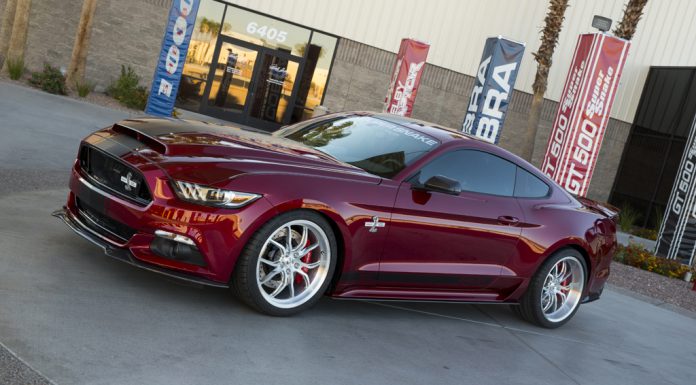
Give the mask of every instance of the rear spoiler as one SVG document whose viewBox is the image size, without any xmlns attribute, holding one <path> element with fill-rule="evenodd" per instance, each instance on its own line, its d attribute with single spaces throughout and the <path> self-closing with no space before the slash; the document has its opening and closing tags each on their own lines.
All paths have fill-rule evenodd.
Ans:
<svg viewBox="0 0 696 385">
<path fill-rule="evenodd" d="M 610 204 L 605 202 L 601 203 L 587 198 L 576 196 L 575 198 L 586 207 L 605 216 L 610 219 L 615 220 L 618 218 L 620 210 L 616 207 Z"/>
</svg>

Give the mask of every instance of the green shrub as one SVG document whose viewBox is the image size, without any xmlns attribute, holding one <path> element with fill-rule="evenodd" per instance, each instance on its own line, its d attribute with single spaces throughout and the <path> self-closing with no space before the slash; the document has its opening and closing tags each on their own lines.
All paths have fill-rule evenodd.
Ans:
<svg viewBox="0 0 696 385">
<path fill-rule="evenodd" d="M 624 205 L 621 209 L 619 215 L 618 223 L 620 228 L 623 232 L 630 232 L 638 218 L 639 213 L 632 208 L 632 207 L 628 205 Z"/>
<path fill-rule="evenodd" d="M 21 78 L 25 71 L 25 68 L 23 59 L 17 59 L 7 58 L 7 66 L 9 75 L 12 80 L 17 80 Z"/>
<path fill-rule="evenodd" d="M 664 211 L 659 207 L 655 207 L 654 212 L 654 228 L 656 233 L 659 233 L 664 217 Z"/>
<path fill-rule="evenodd" d="M 111 96 L 127 107 L 142 110 L 144 110 L 146 105 L 148 94 L 145 87 L 140 85 L 140 78 L 130 66 L 127 67 L 122 65 L 120 77 L 112 82 L 106 90 L 107 94 Z"/>
<path fill-rule="evenodd" d="M 79 96 L 81 97 L 85 97 L 91 92 L 94 90 L 94 83 L 88 81 L 82 82 L 76 81 L 75 84 L 75 88 L 77 91 Z"/>
<path fill-rule="evenodd" d="M 621 245 L 622 244 L 617 244 L 617 247 L 615 252 L 612 257 L 612 260 L 623 264 L 624 262 L 625 246 Z"/>
<path fill-rule="evenodd" d="M 656 240 L 658 235 L 656 230 L 655 229 L 635 228 L 630 231 L 630 233 L 639 237 L 652 240 Z"/>
<path fill-rule="evenodd" d="M 672 278 L 682 279 L 690 269 L 689 267 L 675 260 L 659 257 L 654 255 L 639 245 L 632 244 L 628 246 L 619 246 L 616 253 L 613 258 L 615 261 Z"/>
<path fill-rule="evenodd" d="M 66 95 L 65 78 L 59 69 L 50 65 L 45 62 L 43 71 L 39 72 L 33 72 L 29 82 L 33 85 L 40 88 L 45 91 L 54 94 Z"/>
</svg>

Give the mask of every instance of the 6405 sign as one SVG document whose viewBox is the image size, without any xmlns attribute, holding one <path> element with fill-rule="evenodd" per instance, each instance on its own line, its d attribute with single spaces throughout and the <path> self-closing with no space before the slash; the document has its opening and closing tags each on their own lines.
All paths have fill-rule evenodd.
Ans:
<svg viewBox="0 0 696 385">
<path fill-rule="evenodd" d="M 274 40 L 279 43 L 285 42 L 288 36 L 288 32 L 283 30 L 278 29 L 267 25 L 260 25 L 257 23 L 252 21 L 247 24 L 246 28 L 246 32 L 253 35 L 256 35 L 262 38 L 266 38 L 270 40 Z"/>
</svg>

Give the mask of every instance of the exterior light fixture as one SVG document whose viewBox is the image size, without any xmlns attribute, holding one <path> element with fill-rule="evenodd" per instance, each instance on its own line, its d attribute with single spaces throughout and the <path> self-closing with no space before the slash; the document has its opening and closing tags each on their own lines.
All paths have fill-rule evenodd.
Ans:
<svg viewBox="0 0 696 385">
<path fill-rule="evenodd" d="M 597 29 L 601 31 L 602 32 L 606 32 L 610 30 L 612 24 L 612 20 L 609 18 L 597 15 L 596 14 L 593 18 L 592 23 L 592 27 Z"/>
</svg>

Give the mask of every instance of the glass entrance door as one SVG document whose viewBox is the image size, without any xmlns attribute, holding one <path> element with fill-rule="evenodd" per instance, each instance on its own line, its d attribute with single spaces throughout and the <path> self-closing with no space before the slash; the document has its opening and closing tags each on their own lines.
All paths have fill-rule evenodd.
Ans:
<svg viewBox="0 0 696 385">
<path fill-rule="evenodd" d="M 289 51 L 281 49 L 269 49 L 233 39 L 223 37 L 217 44 L 209 70 L 200 110 L 204 114 L 270 131 L 275 130 L 289 121 L 295 101 L 294 93 L 297 87 L 297 77 L 301 70 L 301 60 L 291 55 Z"/>
<path fill-rule="evenodd" d="M 298 75 L 301 63 L 297 60 L 293 60 L 289 52 L 282 50 L 272 50 L 264 49 L 260 54 L 257 71 L 252 87 L 252 95 L 249 112 L 249 123 L 253 126 L 268 130 L 274 130 L 287 123 L 290 117 L 294 103 Z"/>
<path fill-rule="evenodd" d="M 216 49 L 210 70 L 201 110 L 203 112 L 227 120 L 241 122 L 245 120 L 254 73 L 259 53 L 257 49 L 236 44 L 226 39 L 221 39 Z"/>
<path fill-rule="evenodd" d="M 176 107 L 197 112 L 224 120 L 273 131 L 283 125 L 297 122 L 311 117 L 316 106 L 322 103 L 336 50 L 338 38 L 306 27 L 230 4 L 228 0 L 201 0 L 193 30 L 177 94 Z"/>
</svg>

